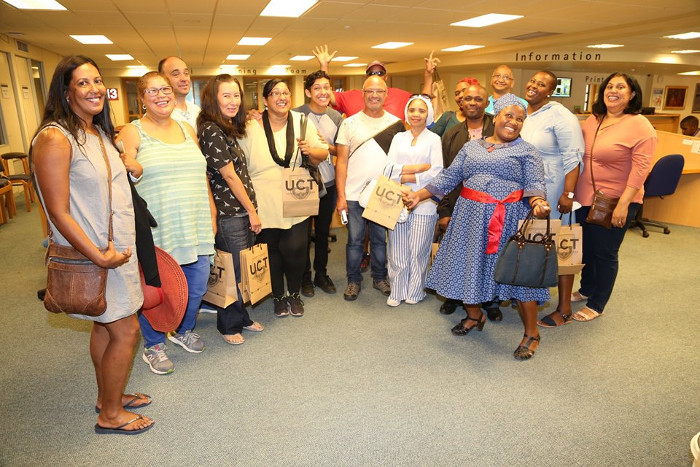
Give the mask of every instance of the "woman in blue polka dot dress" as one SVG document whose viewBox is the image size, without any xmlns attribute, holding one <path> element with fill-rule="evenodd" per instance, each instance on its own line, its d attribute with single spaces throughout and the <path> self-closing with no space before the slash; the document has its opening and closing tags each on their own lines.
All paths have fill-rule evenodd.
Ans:
<svg viewBox="0 0 700 467">
<path fill-rule="evenodd" d="M 494 135 L 490 138 L 469 141 L 460 151 L 454 162 L 422 190 L 406 194 L 403 201 L 410 210 L 422 200 L 434 195 L 440 197 L 448 193 L 462 181 L 463 187 L 452 217 L 425 284 L 445 297 L 463 301 L 468 316 L 452 329 L 453 334 L 464 335 L 476 327 L 481 332 L 486 319 L 480 308 L 480 304 L 494 299 L 506 300 L 515 299 L 526 332 L 514 355 L 519 360 L 531 359 L 539 343 L 539 333 L 537 327 L 537 303 L 550 300 L 548 288 L 529 288 L 496 283 L 492 278 L 498 253 L 510 236 L 516 232 L 518 221 L 525 218 L 531 206 L 536 217 L 546 217 L 550 209 L 546 199 L 543 163 L 536 148 L 518 137 L 527 112 L 516 96 L 508 93 L 494 103 L 496 113 Z"/>
</svg>

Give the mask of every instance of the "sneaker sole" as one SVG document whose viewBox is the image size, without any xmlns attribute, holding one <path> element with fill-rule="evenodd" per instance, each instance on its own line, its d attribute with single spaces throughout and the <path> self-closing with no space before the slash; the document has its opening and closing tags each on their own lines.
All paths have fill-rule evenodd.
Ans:
<svg viewBox="0 0 700 467">
<path fill-rule="evenodd" d="M 142 352 L 142 358 L 145 363 L 147 363 L 151 371 L 155 374 L 160 375 L 164 375 L 172 373 L 175 369 L 171 369 L 168 371 L 162 371 L 156 370 L 146 356 Z"/>
<path fill-rule="evenodd" d="M 303 312 L 301 313 L 292 313 L 290 312 L 289 314 L 294 317 L 301 317 L 305 314 Z"/>
<path fill-rule="evenodd" d="M 356 300 L 358 296 L 356 295 L 352 296 L 346 295 L 344 293 L 344 299 L 347 301 L 352 301 Z"/>
<path fill-rule="evenodd" d="M 279 318 L 281 318 L 285 317 L 289 315 L 289 312 L 280 313 L 276 313 L 275 311 L 275 316 Z"/>
<path fill-rule="evenodd" d="M 185 350 L 190 353 L 200 353 L 204 351 L 206 347 L 204 347 L 200 350 L 195 350 L 188 347 L 183 343 L 170 335 L 168 335 L 168 340 L 176 344 Z"/>
</svg>

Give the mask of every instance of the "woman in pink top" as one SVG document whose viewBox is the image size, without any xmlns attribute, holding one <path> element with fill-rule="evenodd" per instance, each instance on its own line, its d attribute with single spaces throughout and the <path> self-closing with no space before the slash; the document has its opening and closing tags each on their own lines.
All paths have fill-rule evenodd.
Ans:
<svg viewBox="0 0 700 467">
<path fill-rule="evenodd" d="M 643 184 L 651 168 L 657 141 L 656 131 L 646 118 L 638 114 L 642 105 L 642 92 L 637 80 L 623 73 L 613 73 L 601 84 L 593 112 L 583 125 L 585 145 L 584 166 L 575 190 L 575 199 L 583 205 L 576 213 L 577 221 L 581 223 L 583 232 L 583 262 L 585 266 L 582 272 L 580 289 L 572 294 L 572 301 L 587 301 L 585 306 L 572 317 L 577 321 L 589 321 L 601 315 L 612 293 L 618 269 L 618 251 L 630 222 L 635 216 L 641 205 L 644 193 Z M 591 178 L 591 163 L 596 189 L 611 197 L 619 197 L 619 201 L 613 213 L 611 229 L 585 222 L 593 200 L 594 190 Z"/>
</svg>

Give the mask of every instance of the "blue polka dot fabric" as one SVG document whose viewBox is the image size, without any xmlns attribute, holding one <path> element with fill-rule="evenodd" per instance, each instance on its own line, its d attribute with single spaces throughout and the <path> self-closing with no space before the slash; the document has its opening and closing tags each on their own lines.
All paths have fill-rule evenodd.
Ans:
<svg viewBox="0 0 700 467">
<path fill-rule="evenodd" d="M 426 285 L 444 297 L 459 300 L 467 304 L 477 304 L 497 298 L 501 300 L 513 299 L 543 302 L 550 299 L 548 288 L 531 288 L 498 284 L 493 279 L 493 271 L 498 254 L 485 254 L 488 238 L 488 223 L 496 205 L 469 200 L 460 196 L 426 281 Z M 460 151 L 452 164 L 439 175 L 428 188 L 432 193 L 447 193 L 461 182 L 469 188 L 487 193 L 497 199 L 503 199 L 516 190 L 523 189 L 526 196 L 534 193 L 545 194 L 543 163 L 535 147 L 520 138 L 506 145 L 494 145 L 482 139 L 468 142 Z M 525 218 L 529 210 L 529 203 L 525 200 L 505 204 L 504 228 L 499 245 L 499 251 L 517 230 L 518 221 Z"/>
</svg>

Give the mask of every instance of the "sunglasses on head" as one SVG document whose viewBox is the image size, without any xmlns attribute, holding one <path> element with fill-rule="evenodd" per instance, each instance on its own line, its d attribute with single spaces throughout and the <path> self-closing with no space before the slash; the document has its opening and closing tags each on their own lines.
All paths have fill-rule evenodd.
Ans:
<svg viewBox="0 0 700 467">
<path fill-rule="evenodd" d="M 378 70 L 374 71 L 367 71 L 366 74 L 368 76 L 383 76 L 387 73 L 386 72 L 385 70 Z"/>
</svg>

